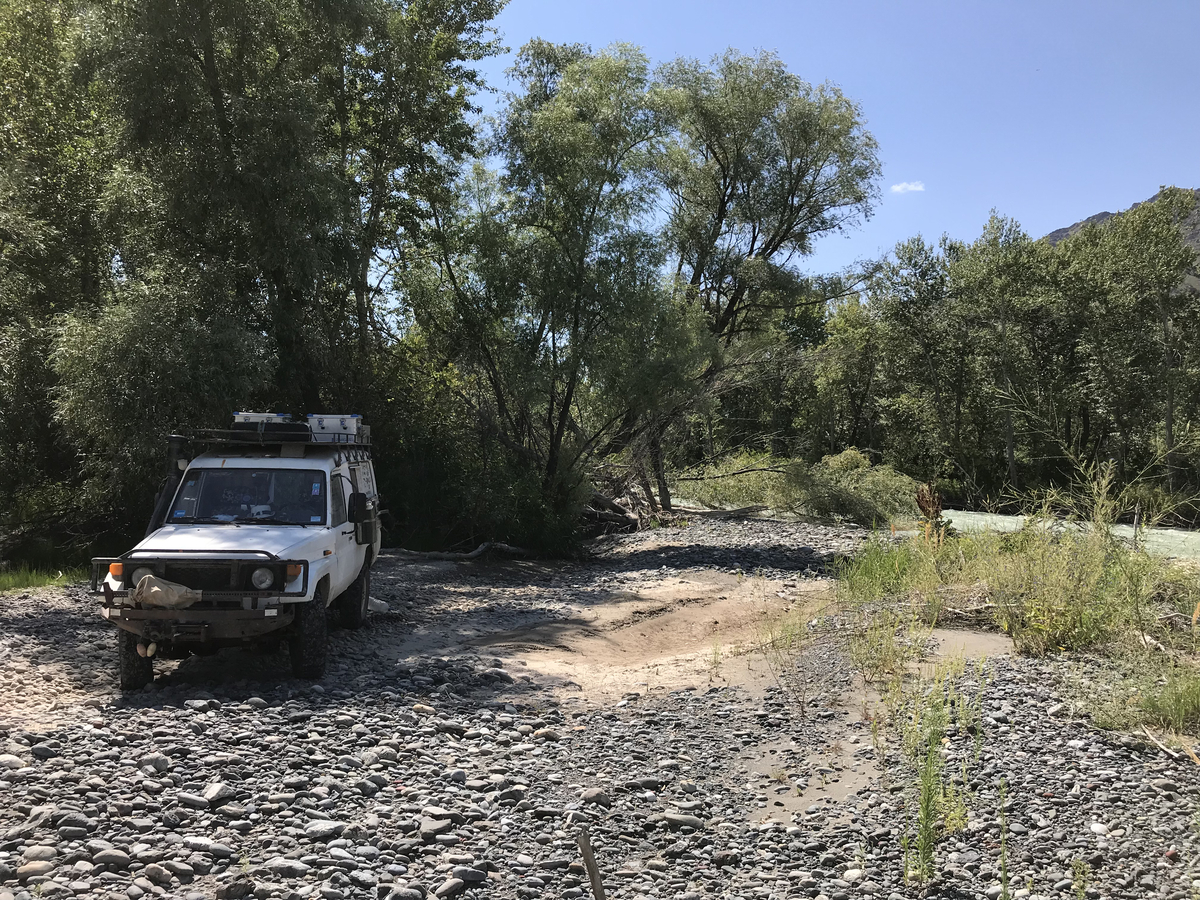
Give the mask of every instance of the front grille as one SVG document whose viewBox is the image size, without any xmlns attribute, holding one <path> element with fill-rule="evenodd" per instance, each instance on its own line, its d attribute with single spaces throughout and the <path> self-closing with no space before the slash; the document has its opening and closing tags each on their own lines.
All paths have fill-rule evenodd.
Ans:
<svg viewBox="0 0 1200 900">
<path fill-rule="evenodd" d="M 204 591 L 226 591 L 239 589 L 243 585 L 231 583 L 233 569 L 228 562 L 221 565 L 172 564 L 166 566 L 166 580 L 191 588 Z"/>
</svg>

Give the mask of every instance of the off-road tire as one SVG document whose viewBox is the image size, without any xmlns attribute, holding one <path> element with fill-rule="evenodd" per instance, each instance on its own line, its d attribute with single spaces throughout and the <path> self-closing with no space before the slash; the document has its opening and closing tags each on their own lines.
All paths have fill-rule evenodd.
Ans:
<svg viewBox="0 0 1200 900">
<path fill-rule="evenodd" d="M 311 679 L 321 678 L 325 673 L 327 657 L 327 612 L 325 604 L 327 586 L 323 582 L 317 589 L 311 601 L 294 604 L 294 616 L 289 635 L 289 651 L 293 675 L 298 678 Z"/>
<path fill-rule="evenodd" d="M 122 690 L 139 690 L 153 681 L 153 658 L 140 656 L 137 651 L 139 640 L 138 635 L 120 629 L 118 636 L 119 685 Z"/>
<path fill-rule="evenodd" d="M 370 593 L 370 565 L 369 560 L 364 562 L 363 567 L 355 580 L 338 599 L 337 603 L 339 616 L 342 626 L 349 629 L 357 629 L 362 627 L 367 618 Z"/>
</svg>

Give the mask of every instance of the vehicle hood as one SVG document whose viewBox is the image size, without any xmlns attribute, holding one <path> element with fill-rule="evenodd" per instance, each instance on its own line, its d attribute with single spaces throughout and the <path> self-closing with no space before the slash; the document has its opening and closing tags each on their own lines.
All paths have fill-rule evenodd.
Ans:
<svg viewBox="0 0 1200 900">
<path fill-rule="evenodd" d="M 283 559 L 310 559 L 306 551 L 310 545 L 322 543 L 328 530 L 324 527 L 282 526 L 241 524 L 168 525 L 157 530 L 135 546 L 131 552 L 157 552 L 186 553 L 191 550 L 201 554 L 219 553 L 229 551 L 265 551 Z"/>
</svg>

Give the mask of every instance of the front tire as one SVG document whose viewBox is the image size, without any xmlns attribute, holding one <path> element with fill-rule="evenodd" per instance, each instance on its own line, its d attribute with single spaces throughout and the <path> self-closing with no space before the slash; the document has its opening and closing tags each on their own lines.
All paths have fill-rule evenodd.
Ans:
<svg viewBox="0 0 1200 900">
<path fill-rule="evenodd" d="M 153 681 L 153 658 L 140 656 L 138 650 L 140 639 L 138 635 L 121 629 L 118 636 L 119 683 L 121 690 L 139 690 Z"/>
<path fill-rule="evenodd" d="M 338 599 L 338 609 L 342 625 L 349 629 L 357 629 L 362 627 L 367 618 L 370 593 L 370 573 L 369 560 L 366 560 L 357 578 Z"/>
<path fill-rule="evenodd" d="M 318 587 L 311 601 L 294 604 L 294 616 L 289 637 L 289 648 L 292 670 L 294 677 L 308 679 L 320 679 L 325 673 L 327 657 L 327 614 L 325 600 L 327 588 L 323 581 Z"/>
</svg>

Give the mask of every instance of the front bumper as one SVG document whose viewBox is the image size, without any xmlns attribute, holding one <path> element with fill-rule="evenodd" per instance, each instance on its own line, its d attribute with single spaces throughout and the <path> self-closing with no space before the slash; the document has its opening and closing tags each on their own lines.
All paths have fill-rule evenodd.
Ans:
<svg viewBox="0 0 1200 900">
<path fill-rule="evenodd" d="M 90 592 L 104 597 L 101 615 L 122 629 L 150 641 L 189 644 L 237 644 L 284 628 L 294 620 L 293 604 L 307 600 L 311 568 L 307 560 L 284 560 L 266 551 L 225 551 L 218 553 L 200 551 L 134 552 L 115 558 L 95 558 L 91 561 Z M 184 571 L 200 580 L 189 585 L 186 578 L 177 582 L 200 591 L 200 599 L 189 607 L 174 609 L 133 606 L 129 602 L 131 573 L 143 567 L 168 580 Z M 248 589 L 250 571 L 263 565 L 278 571 L 277 586 L 266 590 Z M 285 574 L 288 566 L 300 566 L 301 576 L 287 582 Z M 120 580 L 108 573 L 112 563 L 121 563 L 124 569 Z"/>
<path fill-rule="evenodd" d="M 185 644 L 196 644 L 237 642 L 258 637 L 283 628 L 290 624 L 293 618 L 293 604 L 254 610 L 206 609 L 149 609 L 114 606 L 103 606 L 101 615 L 122 629 L 133 633 L 148 641 Z"/>
</svg>

